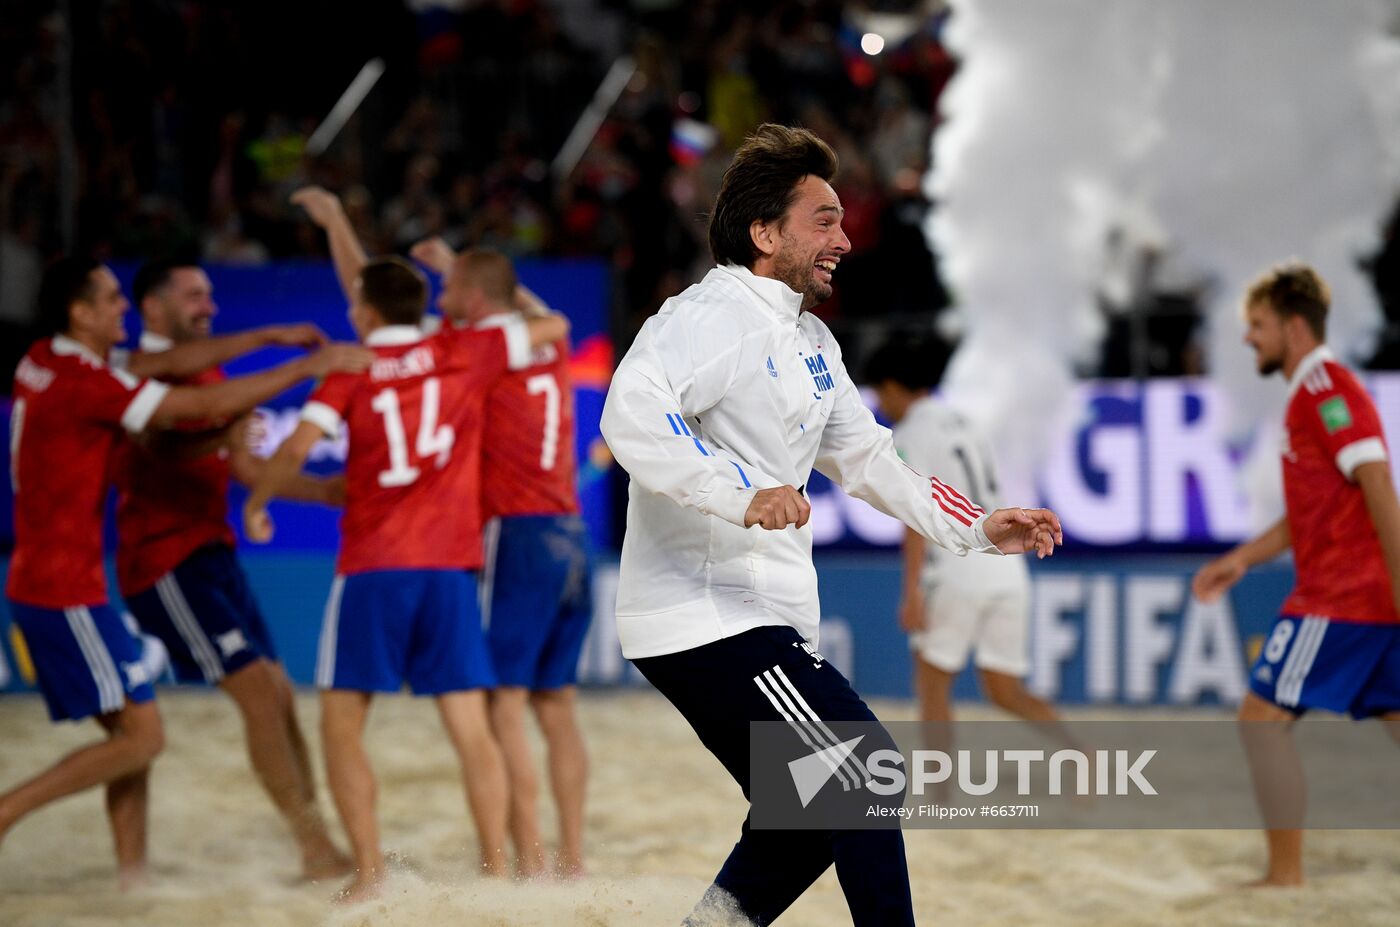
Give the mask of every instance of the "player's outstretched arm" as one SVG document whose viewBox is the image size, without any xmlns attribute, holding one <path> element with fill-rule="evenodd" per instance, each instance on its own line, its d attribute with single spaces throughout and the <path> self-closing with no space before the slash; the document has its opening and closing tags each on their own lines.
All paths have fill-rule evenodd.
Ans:
<svg viewBox="0 0 1400 927">
<path fill-rule="evenodd" d="M 360 372 L 367 369 L 374 360 L 373 352 L 359 345 L 339 343 L 325 346 L 313 353 L 287 362 L 264 372 L 230 379 L 216 384 L 172 388 L 161 400 L 150 420 L 149 427 L 160 428 L 191 420 L 221 422 L 235 418 L 303 380 L 323 377 L 332 372 Z"/>
<path fill-rule="evenodd" d="M 1370 519 L 1378 537 L 1389 575 L 1393 601 L 1400 612 L 1400 506 L 1388 467 L 1388 461 L 1371 461 L 1357 466 L 1353 477 L 1361 488 Z"/>
<path fill-rule="evenodd" d="M 989 540 L 1001 553 L 1014 554 L 1035 552 L 1040 559 L 1052 555 L 1056 546 L 1063 543 L 1063 533 L 1058 517 L 1049 509 L 1006 508 L 993 511 L 985 519 L 981 527 Z"/>
<path fill-rule="evenodd" d="M 276 492 L 276 497 L 283 500 L 313 503 L 336 507 L 343 505 L 345 493 L 345 480 L 343 474 L 323 477 L 298 472 L 281 483 Z M 271 459 L 260 458 L 244 445 L 230 448 L 229 461 L 232 477 L 250 490 L 256 485 L 268 468 Z"/>
<path fill-rule="evenodd" d="M 571 327 L 567 318 L 561 314 L 546 310 L 548 314 L 544 316 L 527 317 L 526 324 L 532 348 L 564 340 L 568 338 Z"/>
<path fill-rule="evenodd" d="M 125 365 L 129 372 L 138 377 L 167 380 L 191 377 L 264 347 L 279 346 L 314 348 L 328 343 L 328 337 L 314 324 L 287 324 L 266 326 L 228 335 L 211 337 L 174 346 L 168 350 L 156 352 L 139 352 L 132 355 Z"/>
<path fill-rule="evenodd" d="M 289 200 L 304 209 L 313 222 L 327 234 L 329 249 L 341 288 L 347 299 L 351 298 L 354 281 L 369 259 L 360 243 L 338 196 L 318 186 L 306 186 L 294 191 Z"/>
<path fill-rule="evenodd" d="M 323 431 L 316 425 L 303 420 L 297 428 L 279 447 L 272 457 L 266 461 L 250 491 L 243 508 L 243 521 L 245 537 L 256 543 L 266 543 L 272 539 L 275 527 L 267 511 L 267 506 L 271 499 L 281 494 L 287 486 L 299 476 L 306 460 L 315 444 L 323 437 Z"/>
<path fill-rule="evenodd" d="M 539 318 L 546 317 L 554 313 L 550 306 L 534 292 L 522 284 L 517 284 L 514 296 L 514 303 L 517 310 L 527 318 Z"/>
<path fill-rule="evenodd" d="M 442 276 L 447 274 L 456 258 L 457 254 L 443 238 L 436 236 L 431 238 L 421 240 L 413 245 L 410 249 L 410 257 L 438 275 Z"/>
<path fill-rule="evenodd" d="M 1291 536 L 1286 518 L 1280 518 L 1274 525 L 1256 537 L 1235 547 L 1223 555 L 1208 562 L 1197 571 L 1192 582 L 1192 594 L 1204 603 L 1213 603 L 1238 582 L 1252 566 L 1272 560 L 1288 550 L 1291 544 Z"/>
</svg>

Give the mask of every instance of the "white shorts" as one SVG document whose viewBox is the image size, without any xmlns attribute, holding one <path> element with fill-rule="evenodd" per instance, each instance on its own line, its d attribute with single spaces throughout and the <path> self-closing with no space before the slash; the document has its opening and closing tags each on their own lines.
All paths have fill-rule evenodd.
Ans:
<svg viewBox="0 0 1400 927">
<path fill-rule="evenodd" d="M 932 666 L 949 673 L 958 673 L 966 666 L 969 654 L 975 647 L 975 665 L 981 669 L 1018 677 L 1026 677 L 1030 668 L 1028 641 L 1029 593 L 1025 586 L 987 590 L 955 585 L 941 584 L 925 589 L 925 631 L 910 635 L 910 648 Z"/>
</svg>

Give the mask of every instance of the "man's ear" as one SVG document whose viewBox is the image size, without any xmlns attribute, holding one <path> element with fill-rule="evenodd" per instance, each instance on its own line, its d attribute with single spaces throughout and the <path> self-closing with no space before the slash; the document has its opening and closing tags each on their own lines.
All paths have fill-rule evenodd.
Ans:
<svg viewBox="0 0 1400 927">
<path fill-rule="evenodd" d="M 765 256 L 772 256 L 776 251 L 778 246 L 777 241 L 778 231 L 777 222 L 766 222 L 762 220 L 754 220 L 749 228 L 751 240 L 760 253 Z"/>
</svg>

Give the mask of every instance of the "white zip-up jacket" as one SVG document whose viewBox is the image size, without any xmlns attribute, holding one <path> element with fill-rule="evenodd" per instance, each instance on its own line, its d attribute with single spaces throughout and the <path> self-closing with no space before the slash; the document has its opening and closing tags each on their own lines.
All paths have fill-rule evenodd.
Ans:
<svg viewBox="0 0 1400 927">
<path fill-rule="evenodd" d="M 632 478 L 616 605 L 619 639 L 625 656 L 633 659 L 684 651 L 761 626 L 789 625 L 816 647 L 820 615 L 810 526 L 773 531 L 744 527 L 744 517 L 756 490 L 787 485 L 804 488 L 813 466 L 856 497 L 905 522 L 936 544 L 961 554 L 971 550 L 997 552 L 981 529 L 985 514 L 954 489 L 911 470 L 898 458 L 889 429 L 879 426 L 844 369 L 839 348 L 822 320 L 800 310 L 802 297 L 780 282 L 731 265 L 713 268 L 702 281 L 667 301 L 644 326 L 614 375 L 602 415 L 602 431 L 612 453 Z"/>
</svg>

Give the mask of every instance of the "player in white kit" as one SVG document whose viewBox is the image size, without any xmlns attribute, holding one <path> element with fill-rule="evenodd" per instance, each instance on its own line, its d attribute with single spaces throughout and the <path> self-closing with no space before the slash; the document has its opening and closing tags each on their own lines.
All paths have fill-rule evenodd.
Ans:
<svg viewBox="0 0 1400 927">
<path fill-rule="evenodd" d="M 904 570 L 899 619 L 915 655 L 915 681 L 922 721 L 951 721 L 951 692 L 956 678 L 973 656 L 983 693 L 992 704 L 1024 720 L 1048 724 L 1067 741 L 1053 706 L 1029 693 L 1022 682 L 1030 669 L 1028 638 L 1030 579 L 1025 560 L 1014 557 L 962 557 L 925 542 L 922 536 L 908 529 L 903 545 Z M 931 391 L 941 372 L 939 350 L 897 337 L 877 350 L 866 366 L 866 378 L 875 389 L 883 415 L 894 424 L 894 441 L 900 456 L 914 469 L 954 482 L 978 505 L 989 512 L 1002 506 L 994 460 L 987 442 L 963 414 L 935 398 Z"/>
</svg>

